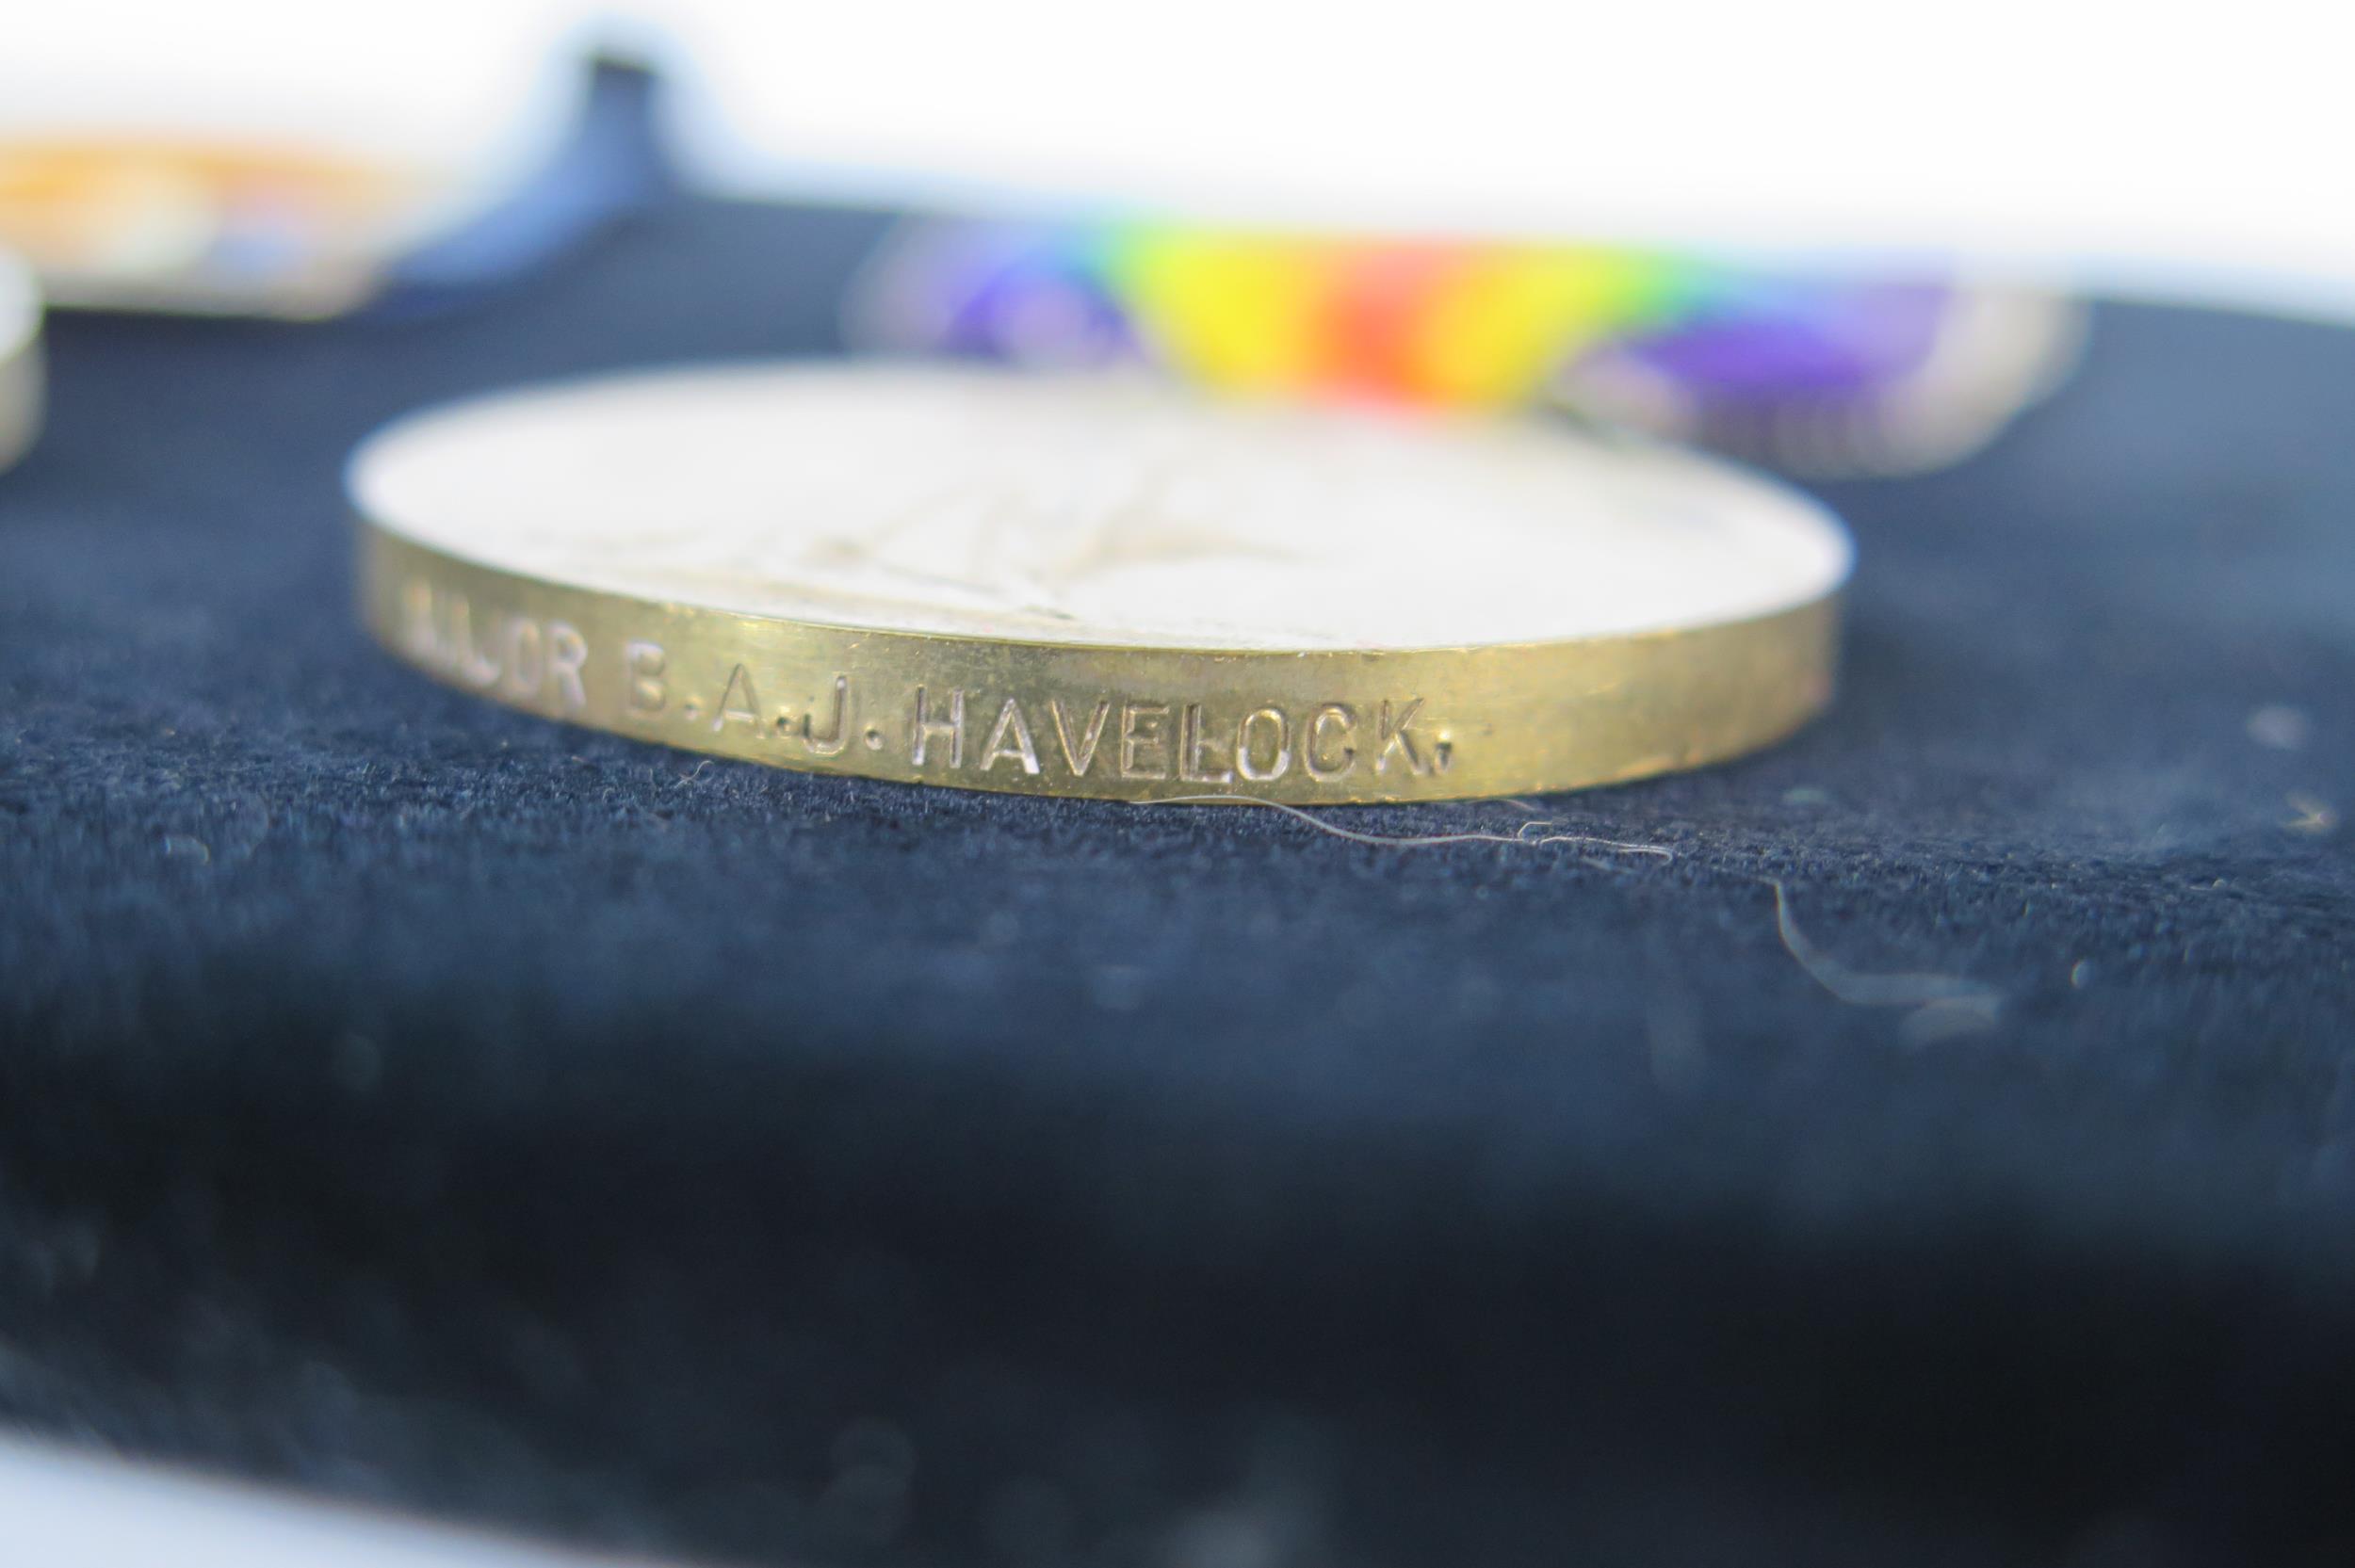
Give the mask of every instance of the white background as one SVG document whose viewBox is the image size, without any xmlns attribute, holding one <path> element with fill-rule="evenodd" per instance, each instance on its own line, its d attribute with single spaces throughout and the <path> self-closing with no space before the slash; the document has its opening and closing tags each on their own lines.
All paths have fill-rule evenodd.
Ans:
<svg viewBox="0 0 2355 1568">
<path fill-rule="evenodd" d="M 2355 144 L 2348 8 L 2318 0 L 2242 0 L 2232 7 L 2002 0 L 1924 6 L 1878 0 L 1623 0 L 1614 7 L 1487 3 L 1286 5 L 1277 0 L 972 0 L 957 5 L 749 3 L 745 0 L 633 0 L 594 9 L 559 0 L 206 0 L 202 4 L 24 1 L 0 24 L 0 127 L 67 121 L 283 128 L 462 161 L 494 149 L 512 163 L 552 119 L 550 51 L 592 35 L 628 39 L 690 74 L 679 129 L 705 180 L 738 190 L 1049 202 L 1132 198 L 1218 215 L 1746 244 L 1956 250 L 2135 289 L 2223 293 L 2333 308 L 2355 305 L 2355 212 L 2346 163 Z"/>
</svg>

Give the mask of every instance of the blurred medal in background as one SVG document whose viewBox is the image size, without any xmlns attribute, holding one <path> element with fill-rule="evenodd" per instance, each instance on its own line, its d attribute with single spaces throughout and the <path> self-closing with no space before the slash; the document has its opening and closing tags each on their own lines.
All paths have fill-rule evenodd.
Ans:
<svg viewBox="0 0 2355 1568">
<path fill-rule="evenodd" d="M 652 143 L 651 74 L 631 61 L 594 57 L 540 74 L 510 120 L 468 126 L 472 138 L 302 136 L 299 120 L 227 129 L 41 125 L 19 113 L 0 127 L 0 242 L 25 255 L 57 307 L 317 320 L 374 306 L 398 315 L 459 302 L 533 273 L 668 189 L 670 172 Z"/>
<path fill-rule="evenodd" d="M 864 272 L 846 303 L 846 337 L 859 349 L 977 357 L 1033 367 L 1142 364 L 1225 394 L 1466 410 L 1544 409 L 1702 445 L 1813 477 L 1907 473 L 1965 458 L 2060 380 L 2079 342 L 2080 309 L 2050 292 L 1971 280 L 1951 268 L 1884 272 L 1658 249 L 1222 229 L 1167 219 L 1028 222 L 937 218 L 901 224 Z"/>
</svg>

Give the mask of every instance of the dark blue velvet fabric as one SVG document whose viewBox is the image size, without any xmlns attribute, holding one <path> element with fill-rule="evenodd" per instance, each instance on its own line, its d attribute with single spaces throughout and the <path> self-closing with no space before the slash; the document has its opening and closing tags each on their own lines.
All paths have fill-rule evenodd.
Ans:
<svg viewBox="0 0 2355 1568">
<path fill-rule="evenodd" d="M 0 1409 L 16 1421 L 216 1466 L 593 1538 L 801 1562 L 1400 1565 L 2345 1562 L 2355 1553 L 2355 865 L 2331 814 L 2355 804 L 2355 335 L 2316 326 L 2148 309 L 2104 311 L 2078 381 L 1985 456 L 1939 477 L 1834 489 L 1860 541 L 1843 691 L 1832 715 L 1776 752 L 1711 772 L 1541 802 L 1566 830 L 1670 847 L 1673 862 L 1554 847 L 1367 848 L 1262 811 L 1040 802 L 815 778 L 700 759 L 488 707 L 397 667 L 355 630 L 338 467 L 360 435 L 418 403 L 560 372 L 829 348 L 835 287 L 880 228 L 871 216 L 682 204 L 517 294 L 430 321 L 295 327 L 82 318 L 56 323 L 54 429 L 0 488 Z M 1861 975 L 1957 976 L 2001 997 L 1995 1021 L 1876 1004 Z M 1513 831 L 1524 813 L 1495 803 L 1338 814 L 1362 832 Z"/>
</svg>

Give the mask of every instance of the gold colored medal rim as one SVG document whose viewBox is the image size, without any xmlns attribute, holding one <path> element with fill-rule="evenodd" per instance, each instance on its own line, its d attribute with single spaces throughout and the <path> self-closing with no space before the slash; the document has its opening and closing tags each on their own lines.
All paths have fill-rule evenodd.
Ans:
<svg viewBox="0 0 2355 1568">
<path fill-rule="evenodd" d="M 41 428 L 45 400 L 45 377 L 40 299 L 27 275 L 20 285 L 8 257 L 0 254 L 0 268 L 8 268 L 8 275 L 0 275 L 0 469 L 6 469 L 29 448 Z M 24 319 L 11 320 L 6 308 L 12 286 L 21 286 L 25 296 Z"/>
<path fill-rule="evenodd" d="M 441 681 L 524 710 L 670 746 L 804 770 L 1035 795 L 1138 800 L 1227 794 L 1298 805 L 1412 801 L 1555 792 L 1693 768 L 1752 751 L 1790 734 L 1828 702 L 1837 653 L 1837 594 L 1748 620 L 1607 638 L 1444 649 L 1238 651 L 1038 642 L 832 625 L 706 608 L 548 581 L 488 567 L 361 521 L 360 592 L 363 619 L 386 649 Z"/>
</svg>

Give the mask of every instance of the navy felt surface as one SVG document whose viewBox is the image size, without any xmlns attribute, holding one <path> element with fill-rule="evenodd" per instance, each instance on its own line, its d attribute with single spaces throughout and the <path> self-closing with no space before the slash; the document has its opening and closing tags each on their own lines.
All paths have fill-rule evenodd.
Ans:
<svg viewBox="0 0 2355 1568">
<path fill-rule="evenodd" d="M 2355 804 L 2355 334 L 2314 326 L 2123 308 L 2103 313 L 2077 383 L 1983 458 L 1941 477 L 1832 491 L 1861 540 L 1844 691 L 1832 716 L 1776 752 L 1695 776 L 1539 802 L 1564 830 L 1668 847 L 1674 860 L 1488 844 L 1403 849 L 1346 843 L 1269 811 L 1017 802 L 712 763 L 485 706 L 396 667 L 354 629 L 338 465 L 357 437 L 421 401 L 563 371 L 827 348 L 832 290 L 879 227 L 866 216 L 683 206 L 524 291 L 461 316 L 317 329 L 79 318 L 57 323 L 52 435 L 0 488 L 0 1411 L 16 1421 L 209 1464 L 599 1539 L 808 1562 L 1232 1565 L 2345 1562 L 2355 1553 L 2355 863 L 2334 814 Z M 1337 816 L 1372 833 L 1515 829 L 1526 813 L 1496 803 Z M 1998 1010 L 1896 1006 L 1922 983 L 1978 986 Z"/>
</svg>

